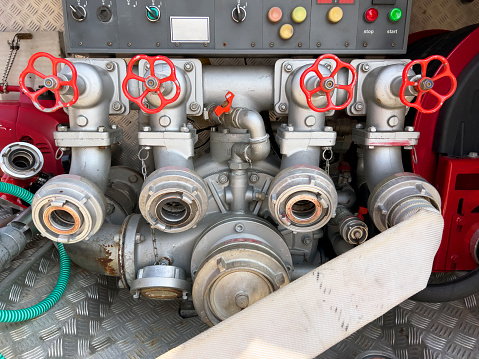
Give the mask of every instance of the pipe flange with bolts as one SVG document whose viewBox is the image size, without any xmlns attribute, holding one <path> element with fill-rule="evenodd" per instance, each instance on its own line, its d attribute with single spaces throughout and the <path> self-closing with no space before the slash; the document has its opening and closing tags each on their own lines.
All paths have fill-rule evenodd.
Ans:
<svg viewBox="0 0 479 359">
<path fill-rule="evenodd" d="M 336 215 L 336 209 L 338 201 L 335 187 L 331 179 L 324 170 L 317 167 L 300 165 L 286 168 L 277 175 L 271 187 L 268 203 L 270 212 L 276 221 L 292 231 L 301 232 L 307 232 L 319 229 L 326 225 L 328 221 Z"/>
<path fill-rule="evenodd" d="M 37 175 L 42 169 L 44 162 L 43 156 L 40 150 L 34 145 L 24 142 L 14 142 L 4 147 L 0 153 L 0 168 L 7 175 L 16 179 L 28 179 Z"/>
<path fill-rule="evenodd" d="M 368 203 L 368 210 L 376 226 L 380 231 L 384 231 L 398 223 L 408 218 L 422 209 L 426 209 L 440 212 L 441 204 L 441 199 L 437 190 L 423 178 L 417 174 L 409 173 L 397 173 L 383 180 L 372 190 Z"/>
<path fill-rule="evenodd" d="M 94 183 L 82 177 L 74 175 L 59 175 L 49 181 L 36 193 L 32 202 L 32 213 L 34 223 L 42 235 L 54 241 L 67 244 L 74 243 L 87 239 L 96 233 L 100 228 L 105 220 L 106 210 L 106 201 L 104 196 Z"/>
<path fill-rule="evenodd" d="M 139 203 L 140 210 L 144 218 L 154 227 L 164 232 L 175 233 L 185 231 L 195 226 L 203 218 L 206 213 L 208 200 L 206 186 L 202 178 L 192 171 L 186 168 L 174 167 L 165 167 L 154 171 L 147 179 L 144 184 L 140 194 Z"/>
</svg>

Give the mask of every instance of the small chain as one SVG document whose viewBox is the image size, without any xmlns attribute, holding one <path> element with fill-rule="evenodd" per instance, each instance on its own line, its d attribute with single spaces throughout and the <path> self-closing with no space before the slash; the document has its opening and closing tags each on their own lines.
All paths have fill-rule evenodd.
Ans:
<svg viewBox="0 0 479 359">
<path fill-rule="evenodd" d="M 12 41 L 7 41 L 10 46 L 10 51 L 4 71 L 3 77 L 2 78 L 2 82 L 0 83 L 3 87 L 3 93 L 7 93 L 7 89 L 6 89 L 8 84 L 7 80 L 15 59 L 19 46 L 20 39 L 19 38 L 18 39 L 17 34 L 13 37 Z"/>
<path fill-rule="evenodd" d="M 326 161 L 325 170 L 329 176 L 330 170 L 330 161 L 333 159 L 334 155 L 332 150 L 331 147 L 325 147 L 322 156 L 325 161 Z M 330 151 L 330 156 L 328 157 L 326 157 L 326 152 Z"/>
<path fill-rule="evenodd" d="M 151 235 L 153 244 L 155 260 L 155 265 L 158 265 L 159 263 L 159 258 L 156 239 L 155 232 L 155 230 L 152 226 L 151 228 Z"/>
<path fill-rule="evenodd" d="M 139 152 L 138 155 L 138 157 L 141 162 L 141 171 L 144 178 L 145 181 L 147 177 L 147 169 L 145 161 L 149 158 L 149 147 L 142 147 Z M 146 152 L 146 157 L 142 158 L 141 154 L 144 149 Z"/>
</svg>

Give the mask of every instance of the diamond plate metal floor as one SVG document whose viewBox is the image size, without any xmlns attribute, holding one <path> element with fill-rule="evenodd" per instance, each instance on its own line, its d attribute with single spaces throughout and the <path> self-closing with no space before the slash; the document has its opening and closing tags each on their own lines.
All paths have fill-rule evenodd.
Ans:
<svg viewBox="0 0 479 359">
<path fill-rule="evenodd" d="M 0 351 L 7 359 L 14 358 L 153 358 L 180 344 L 208 328 L 197 317 L 185 319 L 179 316 L 179 301 L 134 300 L 126 289 L 116 289 L 116 279 L 90 273 L 73 264 L 69 285 L 61 300 L 49 311 L 35 320 L 21 323 L 0 324 Z M 479 358 L 479 295 L 474 295 L 464 300 L 440 304 L 417 303 L 409 299 L 318 357 L 322 359 L 354 358 L 365 353 L 381 353 L 387 357 L 400 359 Z M 58 254 L 51 241 L 40 239 L 29 243 L 26 249 L 0 277 L 0 309 L 14 309 L 26 307 L 36 303 L 47 296 L 55 285 L 59 271 Z"/>
</svg>

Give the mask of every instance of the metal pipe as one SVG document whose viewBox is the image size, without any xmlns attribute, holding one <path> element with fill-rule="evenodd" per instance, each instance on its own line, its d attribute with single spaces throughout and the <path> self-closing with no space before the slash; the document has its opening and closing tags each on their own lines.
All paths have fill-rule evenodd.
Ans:
<svg viewBox="0 0 479 359">
<path fill-rule="evenodd" d="M 368 188 L 372 191 L 378 183 L 392 175 L 404 172 L 402 161 L 401 147 L 376 147 L 373 149 L 366 149 L 364 153 L 364 166 Z"/>
<path fill-rule="evenodd" d="M 227 66 L 203 66 L 203 75 L 204 103 L 208 104 L 213 103 L 223 103 L 226 92 L 230 91 L 235 94 L 234 105 L 238 107 L 244 107 L 254 110 L 258 112 L 270 110 L 274 107 L 273 91 L 274 73 L 274 68 L 271 66 L 246 66 L 242 67 L 238 66 L 233 67 Z"/>
<path fill-rule="evenodd" d="M 20 253 L 22 252 L 26 245 L 38 232 L 33 224 L 31 206 L 20 213 L 20 214 L 4 227 L 0 228 L 0 271 L 8 267 L 13 259 Z"/>
<path fill-rule="evenodd" d="M 111 147 L 101 148 L 95 147 L 74 147 L 70 150 L 72 151 L 70 173 L 86 178 L 95 184 L 103 194 L 106 190 L 108 182 L 111 164 Z"/>
</svg>

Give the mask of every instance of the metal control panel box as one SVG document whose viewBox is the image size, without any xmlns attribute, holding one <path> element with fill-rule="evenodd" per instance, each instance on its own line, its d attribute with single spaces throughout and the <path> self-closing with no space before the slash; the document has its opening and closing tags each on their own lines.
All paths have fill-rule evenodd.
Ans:
<svg viewBox="0 0 479 359">
<path fill-rule="evenodd" d="M 256 56 L 317 55 L 332 52 L 338 54 L 404 54 L 406 49 L 412 0 L 206 0 L 63 0 L 67 52 L 72 53 L 98 53 L 188 55 L 209 56 Z"/>
</svg>

